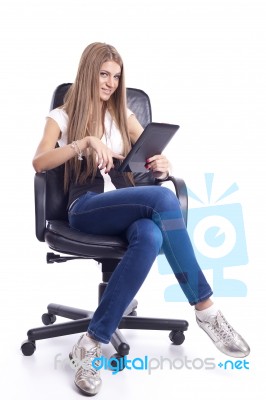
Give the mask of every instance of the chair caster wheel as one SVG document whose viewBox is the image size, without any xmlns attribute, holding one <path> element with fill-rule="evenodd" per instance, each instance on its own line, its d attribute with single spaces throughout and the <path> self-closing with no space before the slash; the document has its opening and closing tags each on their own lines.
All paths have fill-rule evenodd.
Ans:
<svg viewBox="0 0 266 400">
<path fill-rule="evenodd" d="M 121 355 L 117 353 L 115 353 L 109 360 L 111 366 L 113 371 L 117 371 L 115 372 L 122 371 L 125 367 L 125 361 L 124 363 L 125 356 Z"/>
<path fill-rule="evenodd" d="M 22 344 L 21 346 L 21 350 L 24 356 L 29 356 L 33 355 L 36 349 L 36 346 L 34 341 L 25 340 Z"/>
<path fill-rule="evenodd" d="M 44 313 L 42 316 L 42 321 L 44 325 L 49 325 L 53 324 L 56 320 L 56 315 L 48 313 Z"/>
<path fill-rule="evenodd" d="M 174 331 L 174 330 L 170 332 L 169 336 L 170 340 L 174 343 L 173 344 L 177 345 L 181 345 L 184 341 L 185 340 L 185 336 L 183 332 L 181 331 Z"/>
</svg>

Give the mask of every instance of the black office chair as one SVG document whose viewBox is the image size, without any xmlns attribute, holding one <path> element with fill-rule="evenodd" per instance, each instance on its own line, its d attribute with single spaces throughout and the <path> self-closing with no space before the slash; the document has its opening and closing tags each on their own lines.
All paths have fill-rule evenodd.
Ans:
<svg viewBox="0 0 266 400">
<path fill-rule="evenodd" d="M 102 281 L 99 285 L 98 293 L 99 302 L 104 290 L 115 268 L 127 249 L 127 242 L 123 238 L 115 236 L 91 235 L 71 229 L 68 224 L 66 207 L 67 201 L 67 195 L 64 191 L 63 186 L 64 166 L 59 167 L 42 173 L 35 173 L 35 206 L 36 236 L 39 241 L 46 242 L 51 249 L 66 255 L 47 253 L 47 263 L 62 262 L 75 259 L 93 259 L 102 264 Z M 35 342 L 38 340 L 85 332 L 94 312 L 52 303 L 47 306 L 47 313 L 42 315 L 42 321 L 45 326 L 31 329 L 27 332 L 28 339 L 22 343 L 21 350 L 24 355 L 29 356 L 33 354 L 36 348 Z M 125 312 L 118 328 L 110 340 L 116 351 L 115 358 L 120 359 L 129 354 L 130 347 L 119 329 L 127 329 L 168 330 L 170 339 L 175 344 L 182 344 L 185 339 L 184 332 L 188 329 L 188 324 L 185 320 L 139 317 L 136 312 L 137 302 L 135 298 Z M 144 128 L 152 119 L 150 100 L 146 93 L 137 89 L 127 88 L 127 95 L 128 106 L 136 115 Z M 184 181 L 171 176 L 167 179 L 172 182 L 180 202 L 185 222 L 187 222 L 187 191 Z M 63 103 L 64 96 L 71 84 L 62 84 L 55 90 L 51 105 L 51 109 L 58 107 Z M 160 184 L 149 173 L 135 175 L 136 185 Z M 72 320 L 68 322 L 54 324 L 57 315 Z M 88 277 L 90 272 L 88 268 Z"/>
</svg>

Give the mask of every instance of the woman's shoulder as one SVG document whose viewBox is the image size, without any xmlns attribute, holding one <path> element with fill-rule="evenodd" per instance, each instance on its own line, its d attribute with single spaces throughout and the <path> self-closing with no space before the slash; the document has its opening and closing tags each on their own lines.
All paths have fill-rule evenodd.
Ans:
<svg viewBox="0 0 266 400">
<path fill-rule="evenodd" d="M 63 109 L 65 108 L 58 107 L 53 109 L 48 113 L 47 117 L 56 118 L 62 118 L 66 120 L 68 120 L 68 116 L 65 110 Z"/>
<path fill-rule="evenodd" d="M 47 117 L 52 118 L 58 125 L 60 129 L 61 133 L 61 138 L 64 138 L 62 142 L 62 144 L 66 141 L 65 136 L 67 131 L 68 121 L 69 121 L 68 116 L 65 110 L 64 109 L 59 107 L 52 110 L 48 113 Z"/>
<path fill-rule="evenodd" d="M 59 126 L 61 130 L 62 131 L 68 124 L 68 116 L 64 108 L 58 108 L 53 109 L 48 113 L 47 117 L 49 117 L 55 120 Z"/>
</svg>

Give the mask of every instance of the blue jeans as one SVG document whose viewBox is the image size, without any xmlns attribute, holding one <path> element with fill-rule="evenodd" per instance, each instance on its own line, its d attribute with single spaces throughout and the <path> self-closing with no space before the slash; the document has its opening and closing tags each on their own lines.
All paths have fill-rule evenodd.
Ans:
<svg viewBox="0 0 266 400">
<path fill-rule="evenodd" d="M 185 225 L 180 208 L 179 201 L 176 196 L 170 189 L 160 186 L 141 186 L 120 189 L 99 194 L 93 192 L 89 192 L 81 196 L 69 210 L 69 222 L 71 227 L 90 234 L 109 235 L 124 235 L 128 242 L 128 247 L 122 259 L 116 268 L 105 290 L 99 305 L 88 327 L 88 331 L 97 341 L 108 343 L 112 335 L 119 324 L 125 310 L 140 288 L 157 256 L 162 249 L 183 291 L 191 305 L 207 299 L 212 295 L 212 291 L 203 274 L 197 262 Z"/>
</svg>

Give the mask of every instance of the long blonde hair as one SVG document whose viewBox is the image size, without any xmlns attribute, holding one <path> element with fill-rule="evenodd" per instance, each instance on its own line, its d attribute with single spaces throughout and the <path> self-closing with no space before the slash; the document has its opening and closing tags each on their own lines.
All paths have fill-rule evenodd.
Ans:
<svg viewBox="0 0 266 400">
<path fill-rule="evenodd" d="M 86 47 L 82 54 L 75 80 L 68 91 L 63 106 L 69 118 L 68 131 L 68 143 L 84 138 L 86 136 L 93 136 L 100 137 L 103 127 L 105 110 L 109 109 L 121 133 L 124 146 L 124 156 L 128 153 L 131 147 L 130 137 L 127 126 L 126 99 L 126 92 L 124 70 L 122 58 L 114 47 L 106 43 L 95 42 Z M 99 83 L 100 71 L 102 64 L 108 61 L 114 61 L 121 67 L 121 73 L 118 86 L 116 90 L 109 100 L 101 105 L 99 96 Z M 75 157 L 71 159 L 66 163 L 65 174 L 65 188 L 69 187 L 69 180 L 74 178 L 75 182 L 82 183 L 90 176 L 94 179 L 97 171 L 97 164 L 94 152 L 87 157 L 87 166 L 85 170 L 82 170 L 80 161 Z"/>
</svg>

